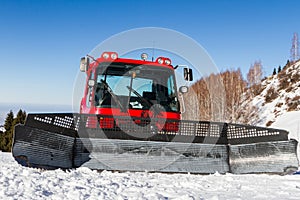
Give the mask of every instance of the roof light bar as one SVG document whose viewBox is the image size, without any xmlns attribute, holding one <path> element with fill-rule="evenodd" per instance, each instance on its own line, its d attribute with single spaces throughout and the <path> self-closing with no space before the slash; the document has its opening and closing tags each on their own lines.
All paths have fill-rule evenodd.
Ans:
<svg viewBox="0 0 300 200">
<path fill-rule="evenodd" d="M 171 65 L 171 60 L 168 58 L 162 57 L 158 57 L 156 60 L 156 62 L 160 64 Z"/>
<path fill-rule="evenodd" d="M 115 52 L 103 52 L 101 57 L 105 59 L 110 59 L 114 60 L 118 58 L 118 54 Z"/>
</svg>

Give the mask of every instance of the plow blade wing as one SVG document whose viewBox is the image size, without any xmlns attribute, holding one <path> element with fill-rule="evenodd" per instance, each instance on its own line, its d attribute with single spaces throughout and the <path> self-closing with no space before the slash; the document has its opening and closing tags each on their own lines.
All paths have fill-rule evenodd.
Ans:
<svg viewBox="0 0 300 200">
<path fill-rule="evenodd" d="M 212 173 L 218 172 L 223 173 L 282 173 L 289 167 L 298 167 L 297 152 L 297 141 L 288 139 L 288 132 L 282 130 L 223 123 L 195 121 L 161 121 L 161 119 L 152 119 L 148 121 L 144 119 L 125 117 L 112 118 L 105 116 L 78 114 L 28 114 L 25 125 L 17 125 L 15 129 L 12 152 L 17 162 L 26 166 L 48 168 L 74 168 L 82 166 L 100 170 L 138 171 L 171 172 Z M 167 124 L 172 129 L 162 128 L 161 123 Z"/>
<path fill-rule="evenodd" d="M 272 173 L 283 172 L 291 168 L 295 168 L 297 171 L 297 165 L 298 161 L 295 155 L 297 144 L 297 140 L 290 140 L 288 141 L 268 142 L 249 144 L 232 145 L 229 152 L 231 171 L 233 173 L 239 174 L 242 173 Z"/>
<path fill-rule="evenodd" d="M 49 169 L 56 168 L 73 168 L 73 161 L 72 163 L 73 156 L 74 138 L 69 136 L 64 135 L 42 130 L 24 126 L 16 126 L 15 131 L 14 142 L 12 151 L 15 158 L 18 162 L 25 166 L 38 167 Z"/>
</svg>

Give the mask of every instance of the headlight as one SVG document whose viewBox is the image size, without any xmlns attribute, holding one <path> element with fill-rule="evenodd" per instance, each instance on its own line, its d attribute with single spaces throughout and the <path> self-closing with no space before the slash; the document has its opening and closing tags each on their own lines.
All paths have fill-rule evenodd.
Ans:
<svg viewBox="0 0 300 200">
<path fill-rule="evenodd" d="M 141 59 L 145 61 L 146 59 L 147 61 L 148 55 L 146 53 L 142 53 L 141 55 Z"/>
<path fill-rule="evenodd" d="M 108 59 L 109 58 L 109 54 L 107 53 L 103 53 L 103 55 L 102 55 L 104 59 Z"/>
<path fill-rule="evenodd" d="M 179 89 L 180 93 L 182 93 L 183 94 L 188 92 L 189 88 L 186 86 L 181 86 Z"/>
<path fill-rule="evenodd" d="M 160 64 L 163 64 L 163 60 L 164 59 L 160 58 L 156 61 Z"/>
<path fill-rule="evenodd" d="M 165 59 L 165 63 L 166 65 L 170 65 L 171 64 L 171 60 L 167 59 Z"/>
<path fill-rule="evenodd" d="M 117 57 L 118 57 L 116 53 L 112 53 L 111 56 L 112 59 L 117 59 Z"/>
</svg>

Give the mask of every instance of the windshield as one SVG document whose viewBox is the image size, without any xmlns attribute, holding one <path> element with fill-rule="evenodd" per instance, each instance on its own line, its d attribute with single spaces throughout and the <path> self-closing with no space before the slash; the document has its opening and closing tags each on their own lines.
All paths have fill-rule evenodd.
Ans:
<svg viewBox="0 0 300 200">
<path fill-rule="evenodd" d="M 179 104 L 177 96 L 174 73 L 173 70 L 163 67 L 144 65 L 130 65 L 122 63 L 113 63 L 107 66 L 103 65 L 103 64 L 99 66 L 96 72 L 96 76 L 97 84 L 95 88 L 95 105 L 98 107 L 117 107 L 121 105 L 126 108 L 135 109 L 148 109 L 155 104 L 160 104 L 167 112 L 179 112 Z"/>
</svg>

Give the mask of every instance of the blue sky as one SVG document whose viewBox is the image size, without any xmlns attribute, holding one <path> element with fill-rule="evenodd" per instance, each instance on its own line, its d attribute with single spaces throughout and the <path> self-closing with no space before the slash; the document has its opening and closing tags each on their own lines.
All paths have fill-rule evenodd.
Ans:
<svg viewBox="0 0 300 200">
<path fill-rule="evenodd" d="M 160 1 L 156 0 L 146 1 L 142 0 L 132 1 L 96 1 L 30 0 L 1 0 L 0 5 L 0 57 L 1 61 L 0 68 L 0 103 L 53 104 L 61 104 L 68 105 L 72 104 L 73 85 L 79 70 L 79 59 L 90 51 L 101 42 L 113 35 L 133 28 L 150 27 L 161 27 L 176 30 L 194 39 L 206 49 L 220 70 L 241 68 L 243 73 L 247 72 L 251 64 L 258 60 L 262 62 L 266 75 L 271 74 L 274 67 L 283 66 L 290 57 L 291 40 L 294 32 L 300 33 L 300 17 L 299 13 L 300 1 L 294 0 L 241 0 L 204 0 L 186 1 L 172 0 Z"/>
</svg>

